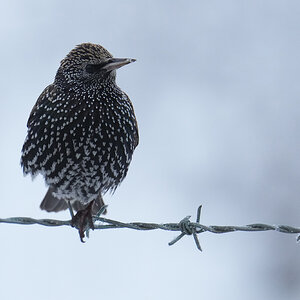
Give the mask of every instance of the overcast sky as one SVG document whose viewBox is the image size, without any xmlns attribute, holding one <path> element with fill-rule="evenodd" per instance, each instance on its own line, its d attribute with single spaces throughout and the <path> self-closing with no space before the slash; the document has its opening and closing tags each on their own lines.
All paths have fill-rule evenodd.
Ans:
<svg viewBox="0 0 300 300">
<path fill-rule="evenodd" d="M 22 216 L 69 219 L 68 212 L 50 214 L 39 210 L 39 205 L 47 189 L 42 178 L 23 177 L 20 165 L 20 153 L 26 134 L 26 123 L 31 109 L 39 95 L 48 84 L 52 83 L 60 61 L 76 45 L 83 42 L 99 43 L 117 57 L 130 57 L 138 59 L 135 63 L 118 70 L 117 83 L 130 97 L 134 105 L 140 131 L 140 143 L 135 153 L 126 179 L 113 195 L 106 195 L 105 200 L 109 206 L 107 217 L 121 221 L 177 222 L 189 214 L 194 219 L 198 205 L 203 204 L 202 223 L 209 225 L 243 225 L 253 223 L 284 224 L 300 226 L 300 106 L 299 101 L 300 5 L 299 1 L 233 1 L 15 1 L 0 1 L 1 63 L 0 173 L 1 185 L 0 217 Z M 296 243 L 296 236 L 274 232 L 254 233 L 203 234 L 199 236 L 204 253 L 197 250 L 191 237 L 185 237 L 172 247 L 167 245 L 177 234 L 170 232 L 139 232 L 123 229 L 91 232 L 89 240 L 84 244 L 80 243 L 77 231 L 70 228 L 52 228 L 1 224 L 0 299 L 10 300 L 95 299 L 209 299 L 248 300 L 252 299 L 295 300 L 300 298 L 300 245 Z"/>
</svg>

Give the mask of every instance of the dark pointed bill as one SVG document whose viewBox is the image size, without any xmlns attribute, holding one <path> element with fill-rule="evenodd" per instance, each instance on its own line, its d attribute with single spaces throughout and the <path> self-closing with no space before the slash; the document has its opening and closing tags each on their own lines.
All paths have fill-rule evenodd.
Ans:
<svg viewBox="0 0 300 300">
<path fill-rule="evenodd" d="M 110 71 L 115 70 L 123 66 L 136 61 L 136 59 L 128 58 L 109 58 L 105 64 L 102 68 L 103 69 L 107 71 Z"/>
</svg>

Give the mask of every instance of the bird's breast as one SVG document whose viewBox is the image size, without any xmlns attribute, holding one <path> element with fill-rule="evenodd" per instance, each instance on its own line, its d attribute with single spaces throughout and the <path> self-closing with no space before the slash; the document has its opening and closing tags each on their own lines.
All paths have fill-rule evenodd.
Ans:
<svg viewBox="0 0 300 300">
<path fill-rule="evenodd" d="M 100 94 L 92 95 L 88 94 L 82 96 L 80 101 L 70 107 L 68 118 L 63 121 L 62 125 L 55 128 L 63 131 L 55 134 L 61 137 L 63 143 L 72 146 L 67 149 L 68 154 L 75 156 L 78 160 L 86 158 L 93 158 L 97 157 L 103 161 L 107 161 L 113 158 L 118 159 L 122 159 L 129 164 L 134 149 L 135 123 L 134 114 L 131 106 L 124 95 L 120 94 L 118 95 L 112 94 L 108 97 L 108 93 L 104 91 Z"/>
</svg>

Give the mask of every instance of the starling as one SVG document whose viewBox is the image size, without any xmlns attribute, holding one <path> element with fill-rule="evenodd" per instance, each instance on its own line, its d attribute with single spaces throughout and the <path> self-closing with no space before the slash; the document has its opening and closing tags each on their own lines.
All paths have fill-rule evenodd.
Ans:
<svg viewBox="0 0 300 300">
<path fill-rule="evenodd" d="M 81 241 L 84 237 L 84 231 L 89 227 L 93 228 L 92 215 L 97 213 L 104 204 L 102 195 L 108 191 L 114 191 L 126 176 L 133 153 L 138 144 L 138 128 L 132 104 L 129 98 L 116 84 L 116 69 L 135 61 L 135 59 L 123 58 L 115 58 L 104 48 L 98 44 L 84 43 L 77 46 L 62 60 L 53 84 L 47 86 L 38 99 L 31 112 L 27 123 L 28 131 L 22 150 L 21 163 L 24 174 L 31 174 L 33 178 L 38 174 L 42 174 L 49 189 L 41 203 L 40 208 L 49 212 L 56 212 L 67 209 L 70 204 L 77 213 L 73 219 L 74 226 L 78 228 Z"/>
</svg>

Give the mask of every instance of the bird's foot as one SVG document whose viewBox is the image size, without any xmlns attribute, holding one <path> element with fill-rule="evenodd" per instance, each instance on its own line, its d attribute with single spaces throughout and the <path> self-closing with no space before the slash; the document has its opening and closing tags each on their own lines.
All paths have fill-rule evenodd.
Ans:
<svg viewBox="0 0 300 300">
<path fill-rule="evenodd" d="M 91 201 L 86 208 L 83 209 L 78 211 L 75 216 L 72 217 L 71 226 L 77 228 L 78 230 L 81 242 L 83 243 L 86 242 L 82 239 L 85 237 L 85 231 L 87 231 L 90 229 L 94 230 L 94 224 L 92 214 L 92 207 L 95 201 Z"/>
</svg>

